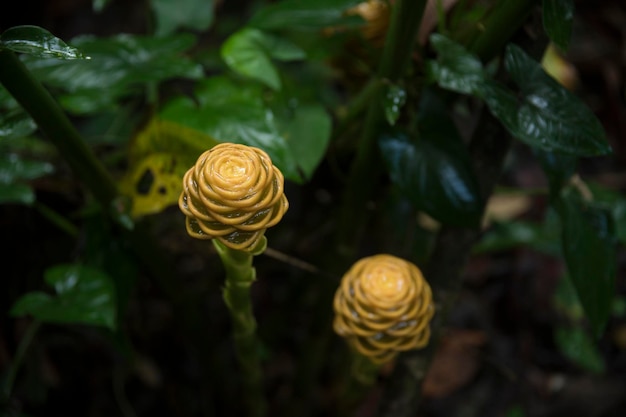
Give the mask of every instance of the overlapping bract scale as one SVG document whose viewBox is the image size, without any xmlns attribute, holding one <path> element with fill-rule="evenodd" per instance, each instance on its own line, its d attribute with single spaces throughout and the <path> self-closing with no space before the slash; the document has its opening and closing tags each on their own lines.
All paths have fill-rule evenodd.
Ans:
<svg viewBox="0 0 626 417">
<path fill-rule="evenodd" d="M 335 318 L 333 325 L 335 332 L 344 338 L 357 351 L 377 364 L 388 362 L 396 356 L 399 352 L 424 347 L 428 342 L 430 335 L 430 321 L 434 314 L 431 289 L 417 266 L 400 258 L 386 254 L 380 254 L 358 260 L 343 277 L 334 299 Z"/>
<path fill-rule="evenodd" d="M 222 143 L 203 153 L 198 159 L 195 165 L 188 170 L 183 179 L 183 191 L 179 199 L 179 207 L 186 216 L 187 231 L 193 237 L 201 239 L 218 239 L 226 246 L 234 250 L 251 251 L 255 248 L 263 236 L 266 229 L 277 224 L 281 219 L 288 208 L 288 202 L 284 194 L 284 178 L 280 170 L 272 164 L 270 157 L 261 149 L 240 144 Z"/>
</svg>

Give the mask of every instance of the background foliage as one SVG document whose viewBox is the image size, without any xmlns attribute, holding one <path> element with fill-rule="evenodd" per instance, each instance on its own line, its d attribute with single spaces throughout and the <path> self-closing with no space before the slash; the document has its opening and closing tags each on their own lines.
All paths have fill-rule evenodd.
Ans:
<svg viewBox="0 0 626 417">
<path fill-rule="evenodd" d="M 224 141 L 262 147 L 285 175 L 290 209 L 281 223 L 268 232 L 269 250 L 255 261 L 259 280 L 252 287 L 262 347 L 265 388 L 272 416 L 417 415 L 442 416 L 622 416 L 626 408 L 626 297 L 623 267 L 626 220 L 624 188 L 624 35 L 626 12 L 619 1 L 594 2 L 563 0 L 357 2 L 353 0 L 207 1 L 76 1 L 5 11 L 0 24 L 0 193 L 3 251 L 0 334 L 1 410 L 2 415 L 243 415 L 240 378 L 231 344 L 228 315 L 221 298 L 224 271 L 211 245 L 188 238 L 177 203 L 183 174 L 202 151 Z M 353 366 L 351 351 L 331 332 L 331 298 L 342 274 L 357 258 L 385 251 L 418 263 L 433 286 L 438 307 L 432 344 L 425 352 L 409 353 L 382 369 L 377 379 L 364 381 Z"/>
</svg>

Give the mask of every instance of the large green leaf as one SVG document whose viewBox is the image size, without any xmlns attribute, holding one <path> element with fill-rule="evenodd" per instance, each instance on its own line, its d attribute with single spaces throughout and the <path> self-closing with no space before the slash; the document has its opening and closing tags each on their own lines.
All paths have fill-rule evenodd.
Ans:
<svg viewBox="0 0 626 417">
<path fill-rule="evenodd" d="M 151 0 L 152 7 L 156 18 L 156 36 L 164 36 L 172 34 L 178 29 L 188 29 L 198 31 L 206 31 L 212 24 L 214 15 L 213 10 L 213 0 Z"/>
<path fill-rule="evenodd" d="M 485 81 L 485 75 L 481 61 L 461 45 L 440 34 L 435 33 L 430 36 L 430 43 L 437 54 L 437 59 L 434 61 L 427 61 L 426 66 L 426 70 L 429 78 L 435 81 L 442 88 L 464 94 L 475 94 L 478 88 Z"/>
<path fill-rule="evenodd" d="M 557 45 L 563 51 L 567 51 L 571 37 L 574 14 L 574 4 L 573 0 L 543 0 L 542 10 L 543 26 L 551 41 Z"/>
<path fill-rule="evenodd" d="M 434 95 L 424 92 L 420 110 L 419 129 L 419 138 L 411 140 L 406 135 L 400 134 L 386 135 L 380 141 L 381 151 L 393 182 L 402 189 L 418 209 L 422 210 L 438 221 L 446 224 L 464 226 L 475 226 L 480 223 L 483 204 L 465 145 L 462 141 L 453 122 L 447 114 L 441 103 L 436 100 Z"/>
<path fill-rule="evenodd" d="M 40 27 L 31 25 L 24 25 L 10 28 L 4 31 L 0 36 L 0 49 L 5 48 L 20 53 L 24 53 L 39 57 L 43 57 L 47 58 L 52 57 L 60 59 L 81 59 L 88 58 L 78 49 L 68 45 L 63 41 L 53 35 L 48 31 Z"/>
<path fill-rule="evenodd" d="M 278 71 L 272 62 L 272 58 L 283 61 L 301 60 L 305 57 L 304 51 L 286 39 L 265 33 L 260 30 L 252 28 L 243 28 L 229 37 L 222 46 L 221 53 L 224 60 L 231 69 L 240 74 L 260 81 L 275 90 L 280 90 L 281 82 Z"/>
<path fill-rule="evenodd" d="M 615 226 L 615 233 L 618 240 L 621 244 L 626 244 L 626 198 L 624 194 L 596 183 L 586 183 L 593 195 L 594 203 L 600 205 L 608 210 L 612 215 Z"/>
<path fill-rule="evenodd" d="M 62 61 L 55 59 L 43 59 L 25 58 L 25 63 L 34 75 L 47 85 L 68 93 L 60 98 L 61 103 L 69 105 L 68 109 L 76 113 L 86 113 L 109 108 L 116 108 L 115 100 L 137 92 L 148 84 L 161 82 L 174 78 L 200 79 L 203 75 L 202 67 L 183 54 L 195 44 L 195 36 L 188 34 L 182 34 L 161 38 L 138 36 L 123 34 L 108 38 L 98 38 L 91 36 L 85 36 L 73 39 L 73 43 L 90 55 L 91 60 L 71 61 Z"/>
<path fill-rule="evenodd" d="M 0 155 L 0 182 L 5 184 L 13 182 L 17 180 L 31 180 L 53 172 L 55 167 L 50 163 L 45 161 L 25 160 L 16 154 L 10 153 L 8 154 Z"/>
<path fill-rule="evenodd" d="M 320 104 L 303 104 L 296 107 L 291 113 L 289 117 L 277 118 L 277 124 L 280 135 L 285 139 L 305 180 L 309 180 L 325 154 L 331 134 L 332 124 L 331 118 L 326 110 Z"/>
<path fill-rule="evenodd" d="M 520 90 L 519 94 L 514 93 L 502 85 L 492 80 L 485 80 L 479 87 L 479 95 L 484 99 L 492 113 L 498 118 L 514 137 L 534 147 L 549 151 L 560 152 L 580 156 L 592 156 L 610 153 L 611 149 L 606 139 L 604 130 L 598 119 L 583 102 L 551 77 L 543 70 L 540 64 L 530 58 L 517 46 L 510 44 L 505 51 L 505 67 Z"/>
<path fill-rule="evenodd" d="M 220 142 L 240 143 L 257 147 L 266 151 L 276 166 L 280 168 L 286 178 L 298 182 L 302 182 L 291 150 L 285 138 L 281 136 L 277 128 L 272 111 L 263 102 L 261 85 L 234 81 L 230 78 L 219 76 L 206 79 L 199 83 L 195 92 L 195 101 L 186 97 L 180 97 L 172 100 L 160 111 L 160 117 L 164 120 L 176 123 L 198 131 Z"/>
<path fill-rule="evenodd" d="M 257 11 L 255 15 L 250 20 L 249 24 L 260 29 L 271 30 L 285 29 L 296 30 L 315 30 L 334 25 L 362 23 L 362 19 L 346 16 L 345 11 L 358 4 L 361 0 L 284 0 L 269 4 Z"/>
<path fill-rule="evenodd" d="M 26 112 L 19 108 L 0 115 L 0 141 L 16 139 L 24 137 L 34 132 L 37 127 L 35 123 L 32 119 Z"/>
<path fill-rule="evenodd" d="M 564 256 L 571 279 L 595 335 L 599 336 L 603 331 L 610 314 L 610 308 L 614 292 L 616 268 L 616 250 L 613 219 L 611 215 L 607 210 L 582 201 L 575 190 L 565 189 L 560 199 L 555 202 L 562 224 L 562 243 Z"/>
<path fill-rule="evenodd" d="M 56 290 L 56 297 L 42 292 L 35 292 L 27 293 L 16 301 L 11 310 L 11 315 L 18 316 L 29 314 L 42 321 L 54 323 L 77 323 L 107 327 L 111 329 L 115 329 L 116 308 L 114 287 L 110 278 L 100 270 L 75 264 L 69 264 L 52 267 L 46 270 L 44 278 L 47 284 L 51 285 Z"/>
<path fill-rule="evenodd" d="M 557 327 L 555 334 L 555 341 L 560 350 L 565 356 L 583 369 L 592 373 L 601 374 L 605 371 L 605 362 L 601 355 L 599 350 L 594 341 L 582 327 Z"/>
</svg>

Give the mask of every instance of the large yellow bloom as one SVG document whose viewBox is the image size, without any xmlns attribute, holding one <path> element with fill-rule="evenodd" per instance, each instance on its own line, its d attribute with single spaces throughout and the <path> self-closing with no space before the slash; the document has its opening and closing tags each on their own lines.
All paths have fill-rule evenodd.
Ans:
<svg viewBox="0 0 626 417">
<path fill-rule="evenodd" d="M 334 299 L 335 318 L 333 325 L 335 332 L 346 339 L 350 346 L 378 365 L 394 358 L 398 352 L 424 347 L 428 342 L 430 335 L 429 323 L 434 314 L 431 289 L 417 266 L 400 258 L 385 253 L 358 260 L 343 277 Z"/>
<path fill-rule="evenodd" d="M 280 170 L 273 165 L 269 156 L 260 149 L 240 144 L 222 143 L 203 153 L 198 159 L 195 165 L 188 170 L 183 179 L 183 191 L 179 199 L 179 207 L 186 216 L 187 231 L 193 237 L 201 239 L 218 239 L 226 246 L 234 250 L 252 251 L 263 236 L 266 229 L 278 223 L 288 208 L 288 202 L 284 194 L 284 179 Z"/>
</svg>

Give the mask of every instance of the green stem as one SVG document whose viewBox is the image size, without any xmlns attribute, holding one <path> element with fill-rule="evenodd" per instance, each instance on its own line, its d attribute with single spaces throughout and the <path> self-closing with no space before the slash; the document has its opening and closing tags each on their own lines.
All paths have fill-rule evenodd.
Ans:
<svg viewBox="0 0 626 417">
<path fill-rule="evenodd" d="M 16 55 L 11 51 L 4 49 L 0 49 L 0 82 L 22 107 L 30 114 L 41 130 L 57 148 L 77 177 L 83 181 L 101 205 L 108 210 L 117 193 L 115 182 L 98 159 L 91 151 L 48 91 L 32 75 Z"/>
<path fill-rule="evenodd" d="M 3 386 L 3 395 L 6 399 L 10 398 L 15 380 L 18 372 L 22 364 L 24 357 L 38 330 L 42 323 L 36 318 L 28 327 L 19 344 L 12 362 L 11 363 L 5 380 Z"/>
<path fill-rule="evenodd" d="M 33 207 L 38 210 L 40 214 L 60 229 L 66 233 L 70 236 L 74 237 L 78 237 L 79 233 L 79 229 L 75 225 L 69 221 L 64 217 L 49 207 L 37 201 L 34 202 Z"/>
<path fill-rule="evenodd" d="M 509 0 L 505 1 L 497 2 L 493 10 L 489 13 L 484 21 L 480 23 L 477 29 L 477 35 L 470 37 L 471 41 L 468 45 L 468 49 L 475 54 L 485 62 L 496 56 L 513 35 L 527 20 L 533 8 L 538 4 L 538 0 Z"/>
<path fill-rule="evenodd" d="M 213 239 L 213 243 L 223 263 L 226 274 L 226 280 L 223 297 L 229 311 L 233 327 L 233 336 L 237 357 L 243 373 L 244 385 L 244 393 L 249 416 L 261 417 L 266 414 L 267 406 L 263 391 L 261 366 L 259 358 L 259 344 L 256 334 L 256 322 L 253 311 L 250 292 L 250 288 L 256 277 L 256 272 L 253 266 L 253 254 L 241 251 L 233 250 L 220 243 L 217 239 Z"/>
<path fill-rule="evenodd" d="M 367 218 L 366 211 L 367 202 L 371 197 L 380 173 L 376 141 L 382 122 L 384 123 L 382 103 L 383 99 L 383 89 L 378 88 L 371 98 L 365 121 L 363 126 L 361 139 L 355 160 L 352 165 L 349 178 L 344 197 L 340 221 L 340 229 L 337 236 L 339 253 L 351 259 L 363 232 L 363 226 Z M 427 0 L 398 0 L 393 7 L 390 25 L 377 74 L 378 79 L 393 83 L 399 80 L 404 75 L 414 49 L 419 26 L 416 22 L 421 22 Z"/>
</svg>

